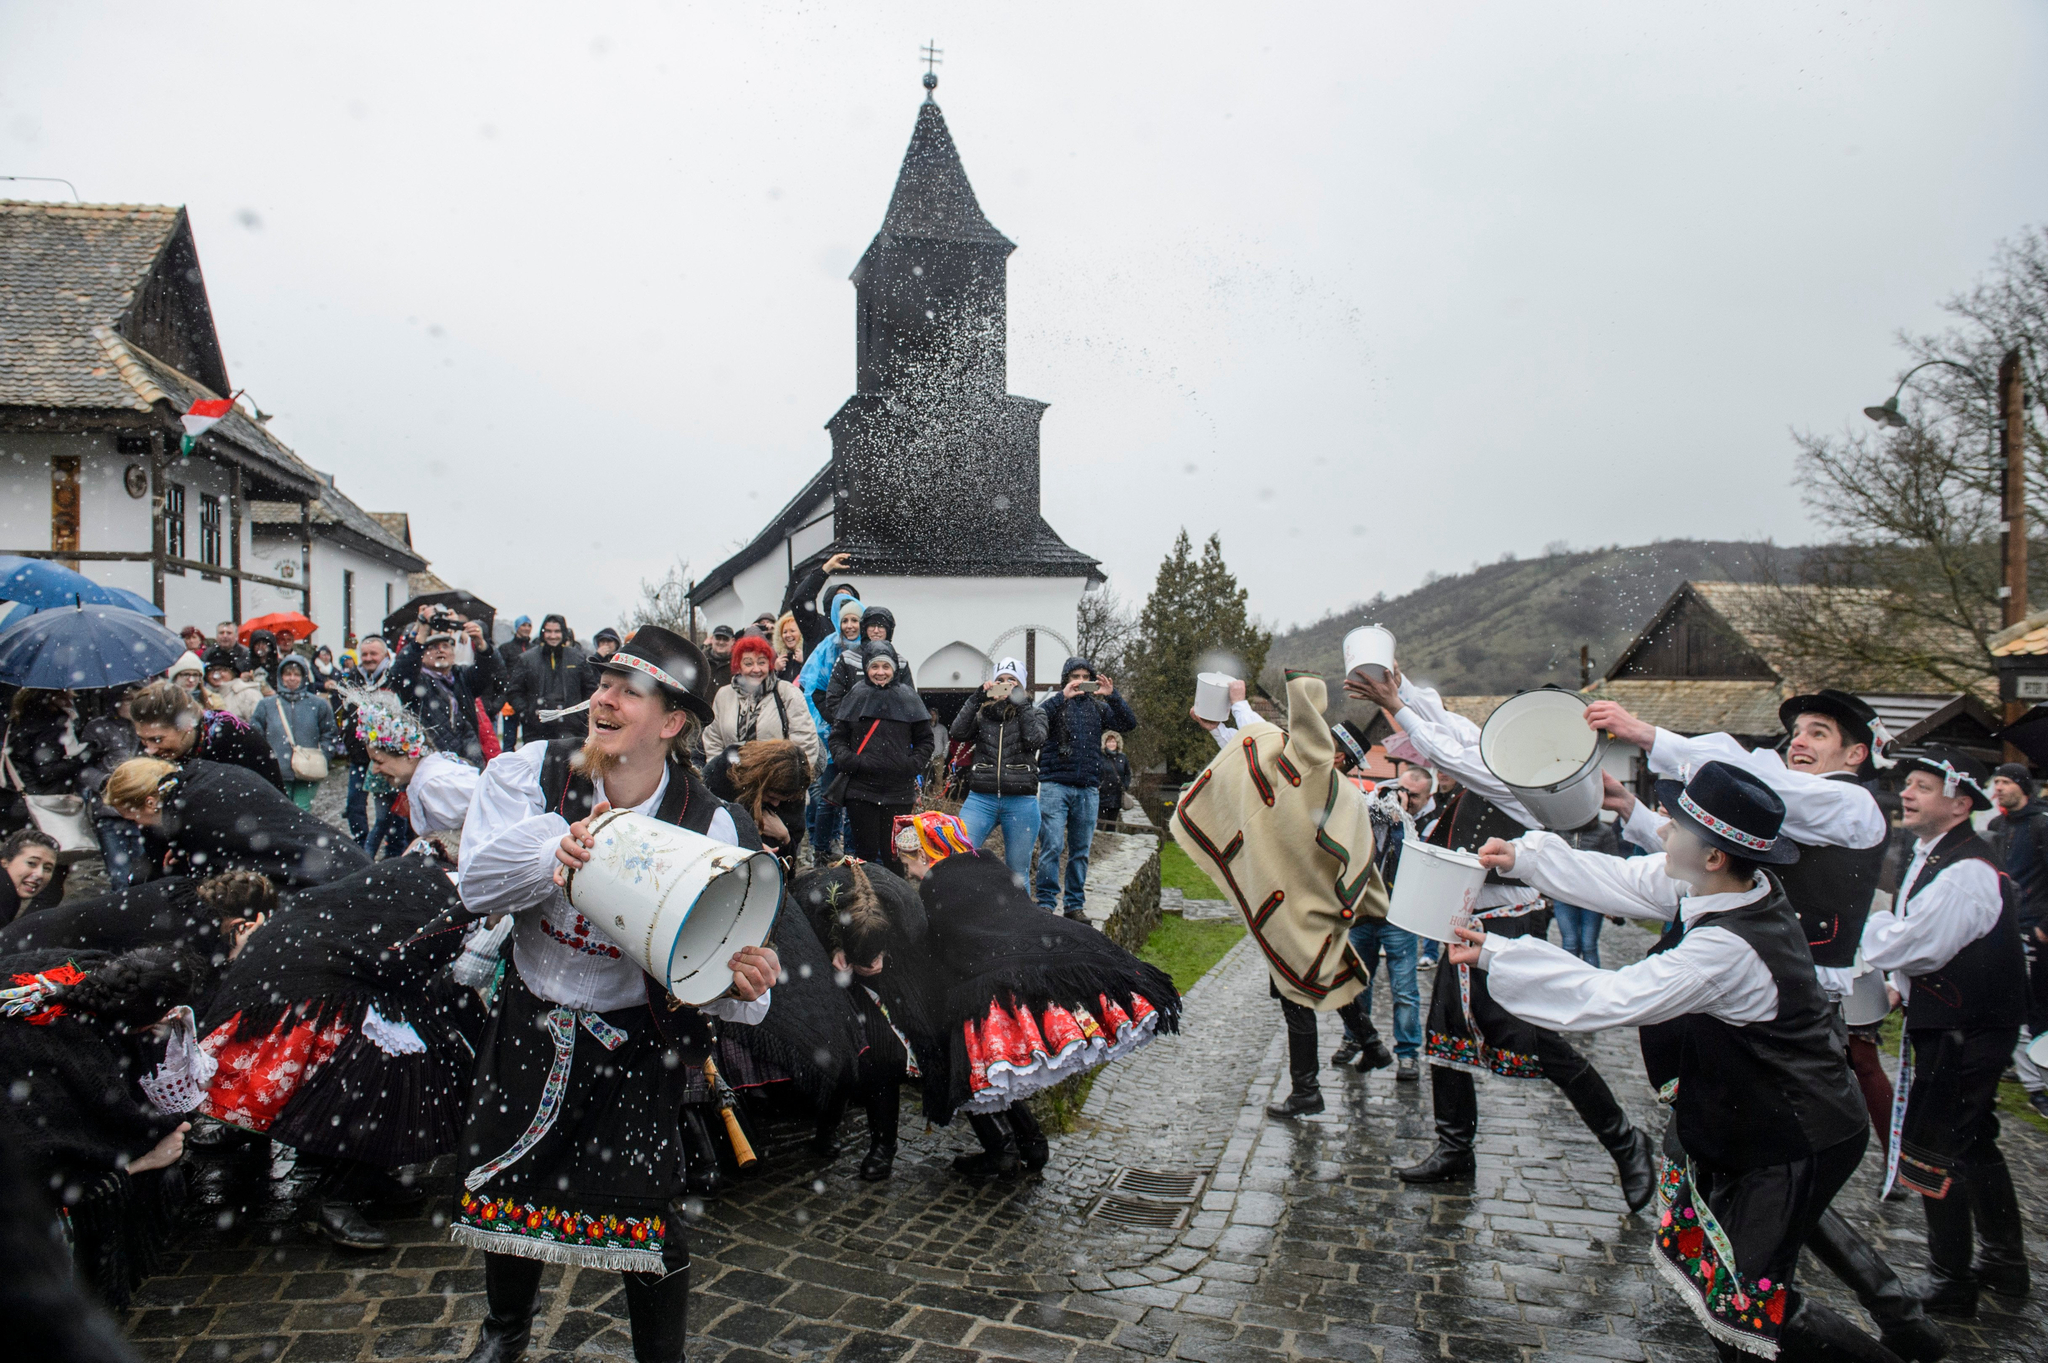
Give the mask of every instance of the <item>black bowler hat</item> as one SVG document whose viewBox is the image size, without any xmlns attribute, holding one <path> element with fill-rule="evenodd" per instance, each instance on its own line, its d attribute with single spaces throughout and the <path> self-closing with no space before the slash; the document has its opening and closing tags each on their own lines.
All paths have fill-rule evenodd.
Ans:
<svg viewBox="0 0 2048 1363">
<path fill-rule="evenodd" d="M 1982 762 L 1956 749 L 1944 746 L 1929 746 L 1916 756 L 1901 757 L 1896 772 L 1902 779 L 1914 771 L 1924 771 L 1943 783 L 1945 793 L 1950 795 L 1963 794 L 1970 798 L 1973 810 L 1982 811 L 1990 809 L 1993 803 L 1990 794 L 1991 774 Z"/>
<path fill-rule="evenodd" d="M 1842 730 L 1845 742 L 1867 744 L 1875 757 L 1879 743 L 1890 741 L 1873 707 L 1855 695 L 1836 689 L 1823 689 L 1813 693 L 1793 696 L 1782 703 L 1779 710 L 1780 725 L 1790 734 L 1798 717 L 1803 714 L 1820 714 L 1835 720 Z"/>
<path fill-rule="evenodd" d="M 666 629 L 652 625 L 640 627 L 618 650 L 605 659 L 591 659 L 599 671 L 637 674 L 651 679 L 680 701 L 683 707 L 706 723 L 713 719 L 714 711 L 708 695 L 710 688 L 710 668 L 702 652 L 690 641 Z"/>
<path fill-rule="evenodd" d="M 1656 783 L 1656 796 L 1672 819 L 1685 826 L 1710 847 L 1750 861 L 1781 865 L 1798 861 L 1799 847 L 1779 835 L 1786 809 L 1780 797 L 1758 778 L 1729 763 L 1711 761 L 1702 765 L 1686 783 L 1662 779 Z"/>
</svg>

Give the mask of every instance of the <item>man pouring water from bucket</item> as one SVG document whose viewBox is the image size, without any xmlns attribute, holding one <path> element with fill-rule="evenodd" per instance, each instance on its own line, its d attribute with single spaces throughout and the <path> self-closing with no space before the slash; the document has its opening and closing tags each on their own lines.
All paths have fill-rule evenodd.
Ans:
<svg viewBox="0 0 2048 1363">
<path fill-rule="evenodd" d="M 482 1050 L 461 1156 L 467 1167 L 451 1236 L 485 1251 L 487 1313 L 470 1363 L 510 1363 L 527 1348 L 541 1273 L 549 1262 L 622 1272 L 635 1356 L 643 1363 L 683 1363 L 688 1285 L 688 1249 L 669 1205 L 685 1188 L 680 1120 L 689 1065 L 701 1064 L 715 1038 L 713 1019 L 752 1025 L 766 1016 L 780 965 L 773 950 L 751 945 L 729 955 L 727 994 L 695 1008 L 680 1005 L 648 970 L 638 933 L 614 933 L 626 919 L 586 920 L 565 889 L 574 874 L 595 875 L 593 826 L 615 808 L 736 848 L 719 859 L 740 864 L 760 842 L 743 810 L 722 802 L 702 783 L 687 754 L 697 724 L 711 719 L 709 663 L 692 642 L 649 625 L 602 663 L 584 738 L 533 742 L 490 762 L 475 793 L 466 825 L 459 886 L 466 907 L 481 916 L 513 915 L 512 951 Z"/>
<path fill-rule="evenodd" d="M 1615 1162 L 1624 1199 L 1631 1211 L 1645 1206 L 1655 1191 L 1651 1140 L 1632 1125 L 1598 1070 L 1555 1031 L 1514 1017 L 1491 999 L 1484 967 L 1453 962 L 1447 953 L 1438 963 L 1426 1028 L 1435 1124 L 1435 1148 L 1421 1162 L 1395 1171 L 1407 1183 L 1437 1183 L 1473 1176 L 1478 1119 L 1475 1075 L 1488 1072 L 1511 1078 L 1547 1078 L 1560 1089 Z M 1482 759 L 1479 726 L 1445 708 L 1436 692 L 1406 681 L 1393 657 L 1389 636 L 1384 660 L 1353 667 L 1344 683 L 1346 694 L 1378 705 L 1401 732 L 1389 745 L 1390 753 L 1455 775 L 1461 786 L 1425 843 L 1467 858 L 1491 838 L 1511 839 L 1545 824 Z M 1495 936 L 1542 936 L 1542 893 L 1489 869 L 1471 901 L 1471 910 Z M 1443 927 L 1402 923 L 1442 940 L 1451 940 Z M 1413 873 L 1404 852 L 1403 882 Z"/>
</svg>

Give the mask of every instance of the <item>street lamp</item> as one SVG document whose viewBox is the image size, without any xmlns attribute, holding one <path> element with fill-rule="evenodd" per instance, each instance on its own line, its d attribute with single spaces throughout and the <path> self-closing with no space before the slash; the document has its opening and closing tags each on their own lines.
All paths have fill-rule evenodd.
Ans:
<svg viewBox="0 0 2048 1363">
<path fill-rule="evenodd" d="M 1923 368 L 1937 365 L 1953 368 L 1968 376 L 2000 417 L 1999 446 L 2004 458 L 2000 476 L 2002 585 L 1999 590 L 2003 625 L 2012 626 L 2027 617 L 2027 546 L 2025 514 L 2025 392 L 2019 364 L 2019 351 L 2015 347 L 2002 356 L 1995 390 L 1969 365 L 1942 359 L 1927 360 L 1907 371 L 1892 394 L 1882 405 L 1864 408 L 1865 416 L 1888 428 L 1902 428 L 1909 423 L 1898 411 L 1898 398 L 1908 380 Z"/>
<path fill-rule="evenodd" d="M 1863 412 L 1872 421 L 1891 428 L 1904 428 L 1909 423 L 1899 410 L 1899 398 L 1908 380 L 1922 369 L 1932 366 L 1943 366 L 1953 368 L 1967 375 L 1976 385 L 1987 401 L 1994 401 L 1990 390 L 1978 373 L 1967 365 L 1942 359 L 1932 359 L 1915 366 L 1901 378 L 1893 394 L 1880 405 L 1864 407 Z"/>
</svg>

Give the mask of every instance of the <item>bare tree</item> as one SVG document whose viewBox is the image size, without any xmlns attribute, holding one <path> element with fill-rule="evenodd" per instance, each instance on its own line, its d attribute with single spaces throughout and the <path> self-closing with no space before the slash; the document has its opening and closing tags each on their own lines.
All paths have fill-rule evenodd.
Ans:
<svg viewBox="0 0 2048 1363">
<path fill-rule="evenodd" d="M 1077 608 L 1076 650 L 1079 655 L 1093 660 L 1099 669 L 1120 680 L 1126 674 L 1125 660 L 1137 630 L 1137 619 L 1113 589 L 1105 585 L 1097 591 L 1084 593 Z"/>
<path fill-rule="evenodd" d="M 1765 561 L 1759 578 L 1782 588 L 1768 599 L 1765 624 L 1807 680 L 1903 688 L 1982 689 L 1994 674 L 1987 640 L 2001 628 L 2001 458 L 1994 382 L 2002 354 L 2018 348 L 2030 396 L 2048 390 L 2048 231 L 2032 229 L 1999 249 L 1986 279 L 1944 305 L 1959 324 L 1938 336 L 1900 336 L 1913 365 L 1939 361 L 1913 375 L 1899 402 L 1905 427 L 1852 428 L 1837 436 L 1795 433 L 1799 449 L 1795 478 L 1807 506 L 1834 537 L 1791 569 Z M 2027 521 L 2038 528 L 2048 507 L 2048 443 L 2028 424 Z M 2046 565 L 2030 553 L 2030 599 Z"/>
<path fill-rule="evenodd" d="M 691 609 L 687 594 L 690 582 L 688 560 L 679 558 L 659 581 L 651 582 L 643 579 L 640 584 L 640 599 L 630 613 L 631 626 L 636 629 L 645 625 L 656 625 L 688 638 L 694 638 L 691 629 Z"/>
</svg>

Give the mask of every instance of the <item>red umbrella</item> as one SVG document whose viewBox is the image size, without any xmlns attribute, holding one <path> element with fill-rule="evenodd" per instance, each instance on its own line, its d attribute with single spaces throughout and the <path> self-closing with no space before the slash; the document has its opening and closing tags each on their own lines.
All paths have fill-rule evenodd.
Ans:
<svg viewBox="0 0 2048 1363">
<path fill-rule="evenodd" d="M 304 615 L 294 610 L 267 614 L 244 622 L 240 627 L 239 640 L 244 645 L 248 644 L 254 632 L 258 630 L 267 630 L 281 637 L 288 634 L 293 641 L 307 639 L 319 627 Z"/>
</svg>

